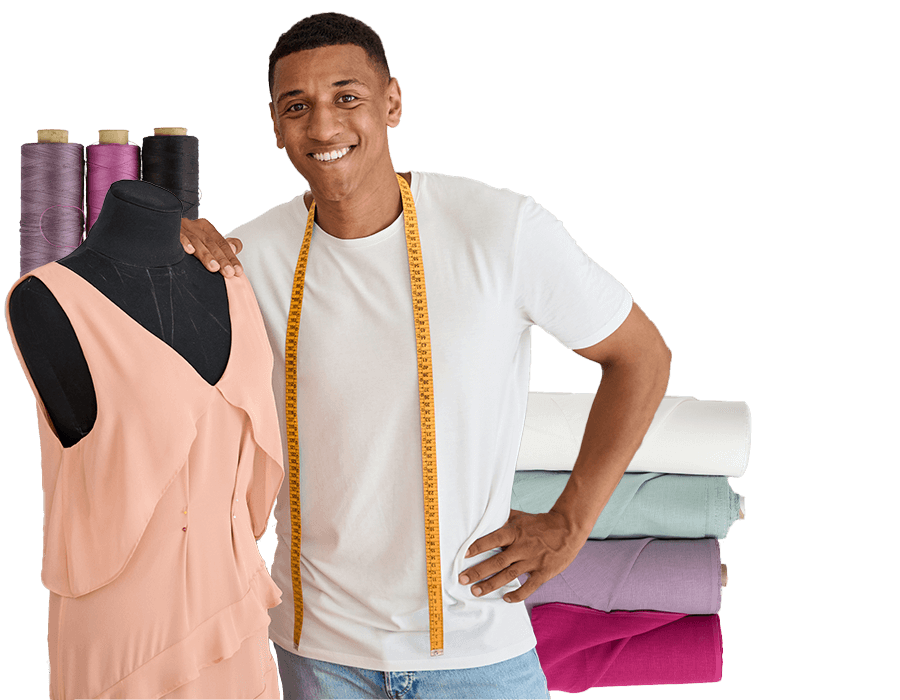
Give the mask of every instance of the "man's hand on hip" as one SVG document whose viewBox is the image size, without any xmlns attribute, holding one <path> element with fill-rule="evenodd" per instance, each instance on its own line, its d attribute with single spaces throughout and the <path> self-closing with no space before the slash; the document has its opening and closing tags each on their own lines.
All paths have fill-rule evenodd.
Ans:
<svg viewBox="0 0 900 700">
<path fill-rule="evenodd" d="M 561 513 L 555 512 L 532 514 L 511 509 L 508 521 L 503 527 L 476 540 L 467 551 L 467 557 L 499 547 L 502 551 L 472 567 L 461 572 L 459 580 L 462 584 L 472 584 L 472 595 L 481 596 L 493 591 L 527 573 L 530 578 L 519 588 L 503 597 L 508 602 L 522 602 L 547 581 L 563 571 L 574 559 L 587 539 L 587 535 L 574 530 Z"/>
</svg>

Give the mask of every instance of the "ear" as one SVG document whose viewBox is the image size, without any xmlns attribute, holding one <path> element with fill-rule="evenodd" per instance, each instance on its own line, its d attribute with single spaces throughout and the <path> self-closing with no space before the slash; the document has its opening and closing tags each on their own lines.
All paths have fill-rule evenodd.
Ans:
<svg viewBox="0 0 900 700">
<path fill-rule="evenodd" d="M 386 122 L 388 126 L 395 127 L 399 124 L 402 111 L 401 91 L 398 82 L 396 78 L 391 78 L 386 88 L 386 93 L 388 105 L 388 109 Z"/>
<path fill-rule="evenodd" d="M 270 115 L 272 119 L 273 123 L 274 132 L 276 137 L 276 144 L 279 149 L 283 149 L 285 146 L 284 141 L 281 135 L 278 127 L 278 123 L 275 112 L 273 103 L 271 102 L 269 103 L 270 111 Z"/>
</svg>

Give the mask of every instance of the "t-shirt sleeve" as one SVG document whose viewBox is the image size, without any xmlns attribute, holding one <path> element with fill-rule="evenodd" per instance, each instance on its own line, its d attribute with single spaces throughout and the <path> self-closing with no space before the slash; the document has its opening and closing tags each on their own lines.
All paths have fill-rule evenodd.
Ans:
<svg viewBox="0 0 900 700">
<path fill-rule="evenodd" d="M 515 243 L 514 263 L 515 267 L 514 281 L 518 308 L 528 322 L 538 325 L 571 350 L 592 346 L 612 334 L 628 316 L 632 306 L 632 297 L 626 288 L 581 249 L 556 217 L 529 197 L 524 200 L 520 213 Z"/>
</svg>

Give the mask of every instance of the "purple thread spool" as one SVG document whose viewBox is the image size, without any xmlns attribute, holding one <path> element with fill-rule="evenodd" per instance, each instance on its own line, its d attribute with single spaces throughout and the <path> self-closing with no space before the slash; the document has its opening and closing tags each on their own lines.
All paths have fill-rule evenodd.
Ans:
<svg viewBox="0 0 900 700">
<path fill-rule="evenodd" d="M 84 147 L 80 144 L 68 143 L 68 132 L 64 130 L 38 130 L 38 143 L 23 144 L 21 148 L 20 277 L 37 267 L 64 257 L 81 244 L 84 228 L 83 198 L 84 194 Z"/>
<path fill-rule="evenodd" d="M 99 130 L 99 144 L 87 146 L 87 190 L 86 194 L 87 216 L 87 232 L 92 227 L 98 217 L 106 195 L 112 183 L 121 180 L 140 180 L 140 148 L 136 145 L 128 144 L 128 130 Z"/>
</svg>

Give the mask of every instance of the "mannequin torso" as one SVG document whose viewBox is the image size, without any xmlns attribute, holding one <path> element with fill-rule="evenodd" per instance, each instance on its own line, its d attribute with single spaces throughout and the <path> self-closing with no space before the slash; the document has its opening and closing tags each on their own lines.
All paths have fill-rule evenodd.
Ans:
<svg viewBox="0 0 900 700">
<path fill-rule="evenodd" d="M 196 257 L 186 254 L 180 241 L 181 202 L 164 188 L 141 181 L 118 181 L 111 186 L 100 215 L 81 246 L 57 262 L 85 279 L 147 330 L 171 346 L 211 385 L 216 383 L 227 366 L 231 345 L 231 327 L 224 276 L 207 270 Z M 26 364 L 62 444 L 69 448 L 91 431 L 97 412 L 96 397 L 90 373 L 76 334 L 58 301 L 41 280 L 33 276 L 25 278 L 11 293 L 9 303 L 10 321 Z"/>
</svg>

